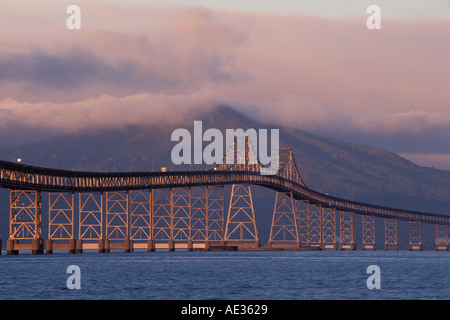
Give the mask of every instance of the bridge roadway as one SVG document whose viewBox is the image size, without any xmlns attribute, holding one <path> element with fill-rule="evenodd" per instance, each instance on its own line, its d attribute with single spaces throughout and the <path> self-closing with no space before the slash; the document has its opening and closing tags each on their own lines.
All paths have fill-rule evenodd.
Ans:
<svg viewBox="0 0 450 320">
<path fill-rule="evenodd" d="M 331 208 L 341 211 L 353 212 L 362 215 L 371 215 L 384 218 L 443 225 L 450 225 L 450 216 L 441 214 L 420 212 L 367 204 L 331 196 L 312 190 L 302 183 L 295 179 L 280 175 L 261 175 L 258 169 L 250 166 L 240 170 L 177 171 L 161 172 L 123 172 L 117 173 L 95 172 L 86 172 L 44 168 L 4 161 L 0 161 L 0 187 L 4 188 L 53 192 L 97 192 L 170 188 L 178 188 L 200 186 L 209 186 L 241 184 L 259 185 L 279 192 L 291 192 L 296 200 L 306 200 L 313 204 Z"/>
</svg>

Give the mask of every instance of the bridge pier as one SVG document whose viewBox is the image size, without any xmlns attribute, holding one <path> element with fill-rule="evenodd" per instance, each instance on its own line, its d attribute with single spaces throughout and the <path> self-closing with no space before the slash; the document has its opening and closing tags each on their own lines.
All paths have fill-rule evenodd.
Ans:
<svg viewBox="0 0 450 320">
<path fill-rule="evenodd" d="M 70 239 L 69 242 L 69 247 L 68 249 L 70 254 L 72 254 L 76 253 L 76 240 L 74 239 Z"/>
<path fill-rule="evenodd" d="M 449 226 L 443 225 L 436 225 L 436 250 L 439 251 L 448 251 L 449 249 L 448 227 Z"/>
<path fill-rule="evenodd" d="M 49 239 L 47 239 L 45 243 L 46 253 L 47 254 L 52 254 L 53 252 L 53 240 Z"/>
<path fill-rule="evenodd" d="M 101 239 L 99 239 L 98 242 L 98 253 L 103 253 L 108 252 L 110 251 L 105 251 L 105 240 Z"/>
<path fill-rule="evenodd" d="M 367 216 L 369 215 L 362 215 L 362 242 L 361 249 L 364 250 L 376 250 L 375 231 L 375 218 L 373 215 Z"/>
<path fill-rule="evenodd" d="M 168 242 L 168 251 L 170 252 L 174 252 L 175 250 L 175 241 L 172 239 L 171 238 Z"/>
<path fill-rule="evenodd" d="M 449 245 L 436 245 L 436 251 L 449 251 Z"/>
<path fill-rule="evenodd" d="M 311 247 L 318 248 L 322 249 L 322 209 L 321 205 L 314 205 L 308 204 L 308 214 L 307 218 L 308 222 L 307 229 L 307 239 L 306 243 L 307 247 Z"/>
<path fill-rule="evenodd" d="M 268 244 L 268 248 L 279 248 L 287 250 L 296 250 L 300 248 L 295 206 L 292 193 L 285 193 L 277 192 L 276 195 L 270 234 Z"/>
<path fill-rule="evenodd" d="M 116 191 L 114 192 L 106 192 L 106 204 L 105 208 L 106 226 L 106 238 L 104 242 L 103 252 L 110 252 L 111 249 L 123 249 L 125 253 L 133 251 L 132 244 L 129 239 L 130 221 L 129 222 L 130 210 L 130 191 Z"/>
<path fill-rule="evenodd" d="M 147 243 L 147 252 L 154 252 L 155 250 L 155 240 L 148 240 Z"/>
<path fill-rule="evenodd" d="M 340 214 L 340 235 L 339 250 L 356 250 L 355 233 L 355 216 L 353 212 L 349 212 L 341 211 Z"/>
<path fill-rule="evenodd" d="M 354 243 L 340 243 L 339 246 L 339 250 L 356 250 L 356 244 Z"/>
<path fill-rule="evenodd" d="M 17 254 L 19 250 L 31 250 L 33 254 L 43 254 L 43 241 L 41 237 L 41 193 L 34 190 L 16 190 L 10 189 L 10 206 L 9 235 L 9 239 L 7 243 L 7 254 Z M 27 241 L 31 241 L 31 243 L 19 243 L 19 239 Z"/>
<path fill-rule="evenodd" d="M 322 249 L 330 249 L 335 250 L 337 249 L 336 236 L 336 211 L 334 208 L 330 208 L 322 207 Z"/>
<path fill-rule="evenodd" d="M 20 252 L 19 251 L 15 249 L 15 243 L 18 243 L 18 240 L 10 239 L 8 239 L 7 242 L 7 255 L 16 255 Z"/>
<path fill-rule="evenodd" d="M 410 251 L 415 250 L 423 251 L 422 238 L 422 230 L 421 223 L 419 222 L 414 222 L 410 221 L 409 224 L 409 249 Z"/>
<path fill-rule="evenodd" d="M 76 253 L 83 253 L 83 240 L 79 239 L 77 240 L 76 241 Z"/>
<path fill-rule="evenodd" d="M 8 239 L 7 242 L 7 254 L 10 255 L 14 255 L 19 254 L 19 251 L 26 250 L 31 250 L 31 251 L 33 255 L 42 254 L 44 253 L 44 243 L 43 239 L 40 238 L 36 239 L 32 239 L 31 242 L 25 243 L 18 242 L 20 241 L 16 239 Z"/>
<path fill-rule="evenodd" d="M 398 244 L 385 244 L 384 246 L 384 250 L 391 250 L 398 251 Z"/>
<path fill-rule="evenodd" d="M 43 254 L 44 252 L 44 243 L 43 239 L 39 238 L 40 239 L 33 239 L 31 245 L 32 254 Z"/>
<path fill-rule="evenodd" d="M 103 249 L 105 253 L 109 253 L 111 249 L 111 241 L 109 239 L 105 239 L 104 242 L 104 247 Z"/>
<path fill-rule="evenodd" d="M 127 239 L 124 242 L 124 252 L 133 252 L 134 250 L 133 244 L 133 240 Z"/>
<path fill-rule="evenodd" d="M 61 240 L 46 239 L 45 244 L 45 250 L 46 254 L 53 254 L 55 249 L 56 250 L 66 250 L 69 252 L 68 253 L 72 254 L 76 253 L 76 240 L 74 239 L 69 239 L 69 241 L 65 242 L 57 242 Z"/>
<path fill-rule="evenodd" d="M 384 250 L 398 250 L 397 233 L 397 220 L 395 219 L 391 219 L 385 218 L 385 239 Z"/>
<path fill-rule="evenodd" d="M 237 250 L 240 251 L 247 251 L 258 250 L 261 246 L 259 239 L 258 241 L 252 242 L 233 242 L 233 246 L 237 247 Z"/>
<path fill-rule="evenodd" d="M 419 251 L 423 251 L 423 246 L 422 244 L 418 245 L 414 245 L 410 244 L 409 247 L 409 251 L 413 251 L 415 250 Z"/>
<path fill-rule="evenodd" d="M 267 247 L 270 249 L 274 249 L 291 250 L 300 250 L 300 243 L 299 241 L 295 242 L 283 243 L 270 242 L 269 240 Z"/>
<path fill-rule="evenodd" d="M 187 243 L 187 251 L 193 251 L 194 246 L 193 245 L 193 241 L 189 239 Z"/>
<path fill-rule="evenodd" d="M 374 244 L 362 244 L 361 249 L 364 250 L 376 250 L 376 245 Z"/>
<path fill-rule="evenodd" d="M 238 247 L 239 250 L 247 250 L 259 248 L 260 244 L 256 222 L 250 185 L 233 185 L 231 194 L 224 239 L 227 243 L 231 242 Z"/>
</svg>

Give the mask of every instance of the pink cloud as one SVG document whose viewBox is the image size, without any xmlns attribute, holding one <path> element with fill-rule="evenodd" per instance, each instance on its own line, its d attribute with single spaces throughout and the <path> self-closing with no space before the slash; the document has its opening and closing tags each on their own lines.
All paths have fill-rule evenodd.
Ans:
<svg viewBox="0 0 450 320">
<path fill-rule="evenodd" d="M 81 31 L 68 31 L 62 22 L 66 18 L 64 2 L 52 8 L 31 4 L 25 11 L 9 2 L 4 5 L 0 26 L 10 28 L 8 34 L 0 34 L 0 122 L 4 127 L 14 123 L 29 126 L 46 126 L 51 130 L 67 131 L 89 125 L 115 126 L 121 123 L 148 123 L 155 113 L 161 118 L 197 107 L 222 103 L 229 104 L 262 120 L 292 126 L 306 130 L 348 131 L 370 133 L 420 132 L 437 128 L 450 130 L 448 56 L 450 44 L 446 21 L 383 21 L 382 30 L 368 31 L 365 25 L 366 16 L 336 20 L 296 14 L 280 14 L 220 11 L 182 6 L 109 3 L 80 1 L 83 18 Z"/>
</svg>

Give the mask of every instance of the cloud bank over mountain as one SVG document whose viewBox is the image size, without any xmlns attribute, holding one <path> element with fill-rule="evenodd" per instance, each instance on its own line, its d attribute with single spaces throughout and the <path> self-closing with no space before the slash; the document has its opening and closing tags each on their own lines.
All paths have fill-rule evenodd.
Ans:
<svg viewBox="0 0 450 320">
<path fill-rule="evenodd" d="M 366 28 L 366 15 L 336 19 L 308 15 L 209 9 L 191 6 L 93 1 L 80 1 L 82 30 L 68 30 L 65 25 L 67 2 L 37 1 L 20 7 L 10 0 L 1 4 L 0 24 L 0 40 L 0 145 L 13 145 L 39 139 L 40 134 L 59 134 L 137 124 L 155 123 L 166 120 L 176 122 L 219 104 L 226 104 L 257 119 L 362 143 L 365 138 L 373 144 L 397 141 L 390 146 L 391 151 L 407 153 L 413 158 L 415 154 L 441 155 L 450 154 L 450 141 L 435 137 L 450 136 L 450 112 L 449 67 L 450 38 L 447 21 L 424 19 L 417 21 L 384 19 L 381 30 L 371 31 Z"/>
</svg>

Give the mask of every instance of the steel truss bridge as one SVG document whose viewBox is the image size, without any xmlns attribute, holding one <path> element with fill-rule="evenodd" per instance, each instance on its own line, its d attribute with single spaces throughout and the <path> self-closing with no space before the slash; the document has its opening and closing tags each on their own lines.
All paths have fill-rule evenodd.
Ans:
<svg viewBox="0 0 450 320">
<path fill-rule="evenodd" d="M 391 208 L 342 199 L 315 191 L 307 187 L 301 177 L 290 148 L 281 148 L 278 159 L 279 169 L 275 175 L 261 175 L 261 169 L 265 167 L 256 159 L 247 141 L 244 155 L 239 155 L 234 148 L 233 164 L 226 164 L 226 156 L 223 163 L 202 171 L 138 172 L 126 172 L 116 173 L 71 171 L 45 168 L 4 161 L 0 161 L 0 187 L 10 189 L 9 235 L 7 242 L 7 254 L 16 254 L 21 250 L 31 250 L 36 254 L 44 252 L 44 240 L 42 236 L 42 211 L 45 215 L 48 231 L 45 247 L 47 254 L 59 249 L 74 253 L 89 249 L 107 252 L 111 249 L 123 249 L 128 252 L 138 248 L 150 251 L 164 248 L 171 251 L 181 248 L 189 250 L 248 250 L 261 249 L 251 193 L 251 185 L 263 186 L 276 192 L 271 229 L 267 247 L 274 250 L 287 249 L 356 249 L 355 236 L 355 214 L 362 215 L 362 249 L 375 249 L 375 218 L 384 218 L 385 234 L 384 249 L 398 250 L 397 231 L 397 220 L 409 221 L 409 250 L 422 250 L 422 223 L 436 225 L 436 250 L 448 250 L 448 229 L 450 217 L 446 215 Z M 224 191 L 226 185 L 232 186 L 226 219 Z M 48 193 L 48 208 L 42 209 L 42 193 Z"/>
</svg>

